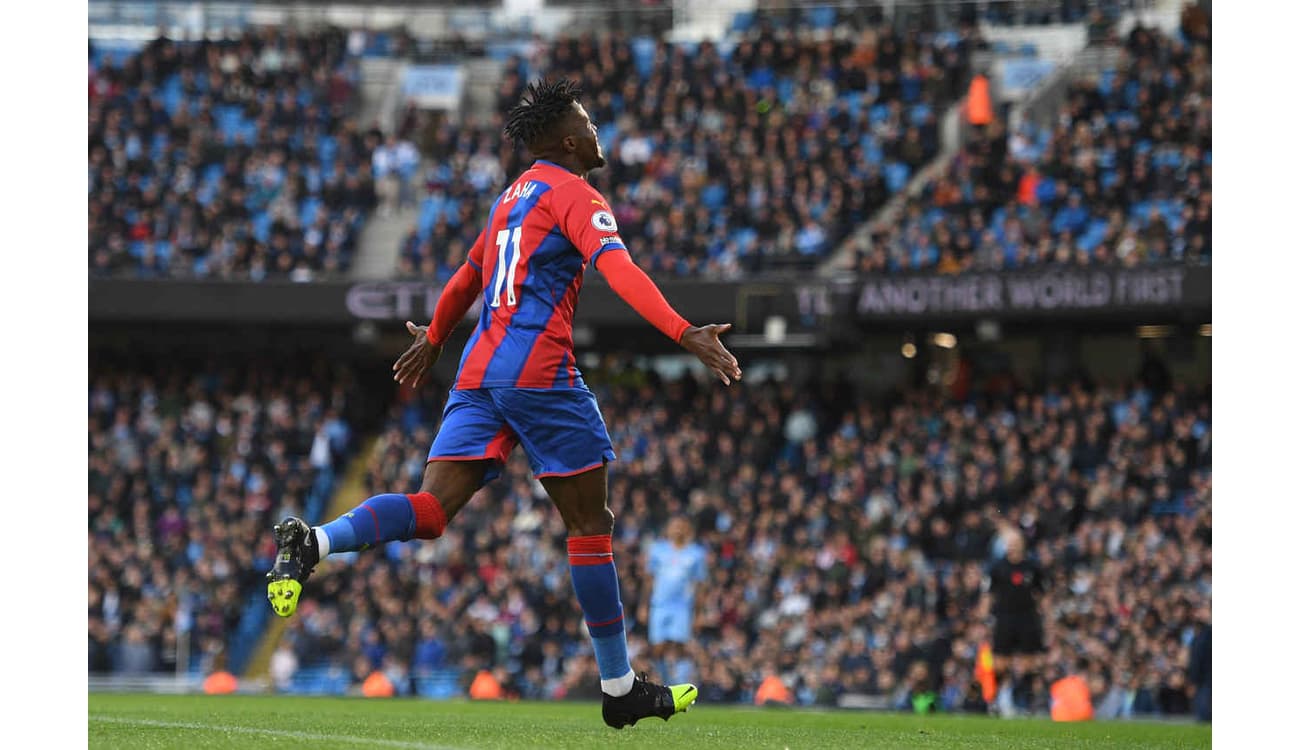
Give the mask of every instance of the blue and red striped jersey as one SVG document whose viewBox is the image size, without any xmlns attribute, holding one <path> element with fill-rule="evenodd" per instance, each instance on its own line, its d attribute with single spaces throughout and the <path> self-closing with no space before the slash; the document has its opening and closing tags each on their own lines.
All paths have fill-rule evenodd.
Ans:
<svg viewBox="0 0 1300 750">
<path fill-rule="evenodd" d="M 579 176 L 551 162 L 539 159 L 497 198 L 490 211 L 487 226 L 469 253 L 469 261 L 481 272 L 483 304 L 477 325 L 463 352 L 454 389 L 510 387 L 529 388 L 586 388 L 573 356 L 572 323 L 585 268 L 607 250 L 626 250 L 610 207 L 599 192 Z"/>
</svg>

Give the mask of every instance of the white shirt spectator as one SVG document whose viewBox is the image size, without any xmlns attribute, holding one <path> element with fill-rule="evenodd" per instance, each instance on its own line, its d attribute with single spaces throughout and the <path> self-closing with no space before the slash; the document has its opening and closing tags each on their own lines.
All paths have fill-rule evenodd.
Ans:
<svg viewBox="0 0 1300 750">
<path fill-rule="evenodd" d="M 382 178 L 397 169 L 397 147 L 383 144 L 375 148 L 372 157 L 372 171 L 375 179 Z"/>
<path fill-rule="evenodd" d="M 271 657 L 269 668 L 272 681 L 276 689 L 280 691 L 286 691 L 291 685 L 292 679 L 298 668 L 298 660 L 292 649 L 282 642 L 273 653 Z"/>
</svg>

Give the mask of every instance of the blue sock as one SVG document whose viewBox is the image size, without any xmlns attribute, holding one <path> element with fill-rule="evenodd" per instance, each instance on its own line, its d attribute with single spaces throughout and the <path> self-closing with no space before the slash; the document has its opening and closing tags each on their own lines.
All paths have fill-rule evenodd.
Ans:
<svg viewBox="0 0 1300 750">
<path fill-rule="evenodd" d="M 626 694 L 632 685 L 633 677 L 627 650 L 623 612 L 616 569 L 613 560 L 611 535 L 606 535 L 569 537 L 568 547 L 572 580 L 593 644 L 601 678 L 603 692 L 616 697 Z"/>
<path fill-rule="evenodd" d="M 363 550 L 389 541 L 403 541 L 411 539 L 415 534 L 416 518 L 411 501 L 406 494 L 382 494 L 370 498 L 351 511 L 319 528 L 328 536 L 329 553 Z"/>
</svg>

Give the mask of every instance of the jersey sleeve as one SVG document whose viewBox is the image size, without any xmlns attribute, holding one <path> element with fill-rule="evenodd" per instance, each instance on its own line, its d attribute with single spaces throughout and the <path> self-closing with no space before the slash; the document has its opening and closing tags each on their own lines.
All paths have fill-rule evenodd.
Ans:
<svg viewBox="0 0 1300 750">
<path fill-rule="evenodd" d="M 486 229 L 481 231 L 467 255 L 467 262 L 471 264 L 475 270 L 481 273 L 483 262 L 484 245 Z"/>
<path fill-rule="evenodd" d="M 585 261 L 594 264 L 602 253 L 612 250 L 628 250 L 618 232 L 617 223 L 610 207 L 599 192 L 584 180 L 576 179 L 562 185 L 553 192 L 552 210 L 562 233 L 577 249 Z"/>
</svg>

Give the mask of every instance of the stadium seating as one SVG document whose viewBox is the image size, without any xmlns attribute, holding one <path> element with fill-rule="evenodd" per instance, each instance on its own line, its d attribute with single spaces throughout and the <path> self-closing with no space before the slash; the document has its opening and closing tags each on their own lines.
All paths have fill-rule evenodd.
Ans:
<svg viewBox="0 0 1300 750">
<path fill-rule="evenodd" d="M 1124 46 L 1124 62 L 1116 69 L 1107 69 L 1095 80 L 1074 83 L 1053 128 L 1039 128 L 1029 123 L 1010 134 L 998 124 L 972 138 L 952 165 L 906 205 L 901 220 L 884 223 L 873 234 L 870 250 L 861 250 L 855 262 L 859 271 L 884 272 L 922 268 L 954 273 L 972 269 L 1013 269 L 1039 264 L 1082 266 L 1104 264 L 1131 266 L 1165 262 L 1209 263 L 1211 256 L 1211 147 L 1210 62 L 1208 45 L 1166 36 L 1155 30 L 1136 27 Z"/>
<path fill-rule="evenodd" d="M 1018 528 L 1049 573 L 1048 673 L 1015 683 L 1005 700 L 1022 710 L 1045 712 L 1047 678 L 1083 655 L 1115 714 L 1187 712 L 1176 694 L 1185 681 L 1188 639 L 1209 611 L 1210 416 L 1208 394 L 1177 387 L 1162 393 L 1140 383 L 1091 386 L 1073 382 L 1040 390 L 989 391 L 955 402 L 913 392 L 891 401 L 865 399 L 847 389 L 800 392 L 788 384 L 755 384 L 725 395 L 691 381 L 632 381 L 597 388 L 620 456 L 611 471 L 611 503 L 616 516 L 615 547 L 636 666 L 696 679 L 709 700 L 749 702 L 768 668 L 782 673 L 801 704 L 833 704 L 846 695 L 894 704 L 908 691 L 907 674 L 923 662 L 944 711 L 963 710 L 978 647 L 992 636 L 978 604 L 986 568 L 1001 552 L 1000 531 Z M 413 542 L 334 559 L 314 577 L 303 607 L 286 632 L 306 670 L 352 670 L 352 690 L 368 668 L 400 660 L 419 694 L 485 667 L 505 667 L 513 690 L 527 697 L 562 697 L 595 678 L 581 621 L 571 601 L 562 523 L 517 454 L 503 478 L 476 497 L 437 543 Z M 697 639 L 683 664 L 654 664 L 646 657 L 645 622 L 650 580 L 641 557 L 669 516 L 687 514 L 710 553 L 710 578 L 698 604 Z M 416 487 L 431 434 L 424 424 L 436 397 L 395 406 L 370 465 L 370 493 Z M 328 692 L 329 685 L 312 677 L 309 690 Z M 589 372 L 589 383 L 610 383 L 612 378 Z"/>
<path fill-rule="evenodd" d="M 848 38 L 778 41 L 765 31 L 755 31 L 730 44 L 674 44 L 648 38 L 565 36 L 549 41 L 540 62 L 530 65 L 516 58 L 508 64 L 498 109 L 508 109 L 529 77 L 565 75 L 580 80 L 588 92 L 587 108 L 598 125 L 609 164 L 591 178 L 610 200 L 622 232 L 642 265 L 660 273 L 721 278 L 774 269 L 811 267 L 887 200 L 938 148 L 937 115 L 964 91 L 970 53 L 979 40 L 969 34 L 901 35 L 887 29 L 861 28 Z M 501 142 L 499 119 L 472 131 L 448 123 L 432 136 L 430 188 L 415 229 L 404 241 L 400 270 L 403 275 L 446 277 L 463 260 L 497 191 L 484 188 L 483 172 L 505 157 L 505 169 L 488 176 L 496 187 L 525 167 L 518 154 Z M 810 9 L 809 20 L 822 23 L 827 9 Z"/>
<path fill-rule="evenodd" d="M 274 276 L 306 280 L 320 274 L 338 274 L 350 267 L 357 234 L 375 201 L 369 156 L 381 139 L 377 132 L 362 133 L 347 117 L 355 73 L 349 68 L 342 31 L 328 31 L 305 35 L 265 29 L 222 41 L 176 42 L 159 38 L 130 56 L 92 49 L 89 91 L 89 263 L 91 275 L 147 278 L 186 277 L 256 280 Z"/>
<path fill-rule="evenodd" d="M 318 520 L 334 490 L 336 473 L 353 449 L 345 396 L 331 388 L 347 381 L 317 382 L 264 365 L 187 367 L 96 362 L 89 390 L 89 656 L 91 672 L 142 673 L 177 671 L 178 638 L 188 638 L 189 650 L 179 649 L 192 672 L 206 674 L 217 662 L 238 673 L 261 635 L 270 612 L 261 576 L 271 567 L 275 546 L 267 532 L 271 522 L 289 511 Z"/>
</svg>

